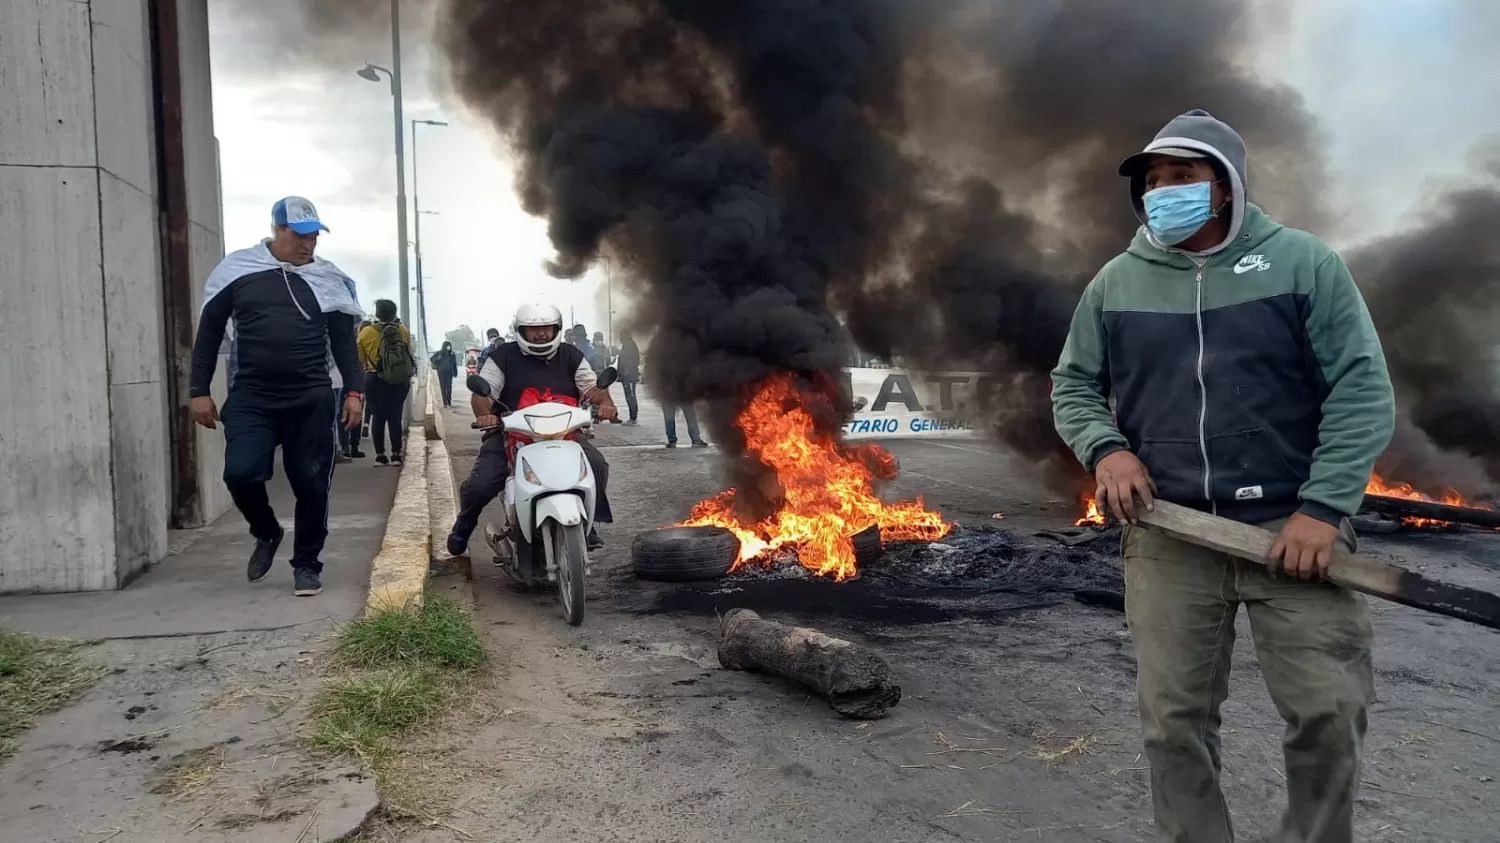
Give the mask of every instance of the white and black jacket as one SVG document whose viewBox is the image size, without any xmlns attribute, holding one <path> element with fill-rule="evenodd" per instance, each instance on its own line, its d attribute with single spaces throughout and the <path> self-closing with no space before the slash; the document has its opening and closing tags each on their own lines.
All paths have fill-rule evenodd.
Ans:
<svg viewBox="0 0 1500 843">
<path fill-rule="evenodd" d="M 280 262 L 270 253 L 267 241 L 227 255 L 209 277 L 193 353 L 190 396 L 208 396 L 220 348 L 229 333 L 229 374 L 231 391 L 275 402 L 298 400 L 317 387 L 326 390 L 342 384 L 361 384 L 362 372 L 356 348 L 356 326 L 362 315 L 353 281 L 329 261 L 317 258 L 301 267 Z"/>
</svg>

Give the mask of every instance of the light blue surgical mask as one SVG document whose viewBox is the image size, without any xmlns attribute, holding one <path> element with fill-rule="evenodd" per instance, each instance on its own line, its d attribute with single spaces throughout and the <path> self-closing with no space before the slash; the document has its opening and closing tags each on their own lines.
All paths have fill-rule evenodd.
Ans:
<svg viewBox="0 0 1500 843">
<path fill-rule="evenodd" d="M 1144 193 L 1142 200 L 1146 212 L 1148 228 L 1157 240 L 1164 245 L 1175 246 L 1197 233 L 1217 213 L 1212 206 L 1212 182 L 1197 182 L 1190 184 L 1161 187 Z"/>
</svg>

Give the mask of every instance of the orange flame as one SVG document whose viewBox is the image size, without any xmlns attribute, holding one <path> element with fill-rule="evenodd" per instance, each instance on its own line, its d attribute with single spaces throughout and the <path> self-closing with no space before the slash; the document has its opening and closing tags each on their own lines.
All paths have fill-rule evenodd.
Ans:
<svg viewBox="0 0 1500 843">
<path fill-rule="evenodd" d="M 1443 504 L 1468 508 L 1487 509 L 1491 507 L 1480 503 L 1470 501 L 1451 488 L 1444 491 L 1441 497 L 1436 498 L 1418 491 L 1408 483 L 1386 481 L 1377 474 L 1371 477 L 1366 489 L 1366 494 Z M 1442 527 L 1451 526 L 1451 522 L 1436 519 L 1407 516 L 1402 518 L 1403 525 L 1418 527 Z"/>
<path fill-rule="evenodd" d="M 820 575 L 843 581 L 858 575 L 851 537 L 873 525 L 879 525 L 883 540 L 937 540 L 952 528 L 939 514 L 926 510 L 920 498 L 913 502 L 886 503 L 875 496 L 874 479 L 894 479 L 898 470 L 893 456 L 875 444 L 850 445 L 817 430 L 803 394 L 789 375 L 776 375 L 764 382 L 734 423 L 744 435 L 746 452 L 772 471 L 780 487 L 779 510 L 757 523 L 743 523 L 735 512 L 735 489 L 730 489 L 696 504 L 684 526 L 719 526 L 734 532 L 742 543 L 734 571 L 754 561 L 766 561 L 776 550 L 795 548 L 801 565 Z"/>
<path fill-rule="evenodd" d="M 1096 500 L 1092 497 L 1085 498 L 1086 508 L 1085 514 L 1076 520 L 1074 526 L 1105 526 L 1106 520 L 1100 510 Z"/>
</svg>

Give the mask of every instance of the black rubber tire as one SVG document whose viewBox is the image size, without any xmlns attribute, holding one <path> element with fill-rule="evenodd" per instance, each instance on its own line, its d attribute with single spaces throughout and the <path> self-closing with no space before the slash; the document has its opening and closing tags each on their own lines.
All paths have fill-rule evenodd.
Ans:
<svg viewBox="0 0 1500 843">
<path fill-rule="evenodd" d="M 723 577 L 739 558 L 740 542 L 732 532 L 718 527 L 670 527 L 638 534 L 632 543 L 632 559 L 634 574 L 643 579 L 668 582 L 704 581 Z"/>
<path fill-rule="evenodd" d="M 854 535 L 852 540 L 856 567 L 863 567 L 878 561 L 883 555 L 884 551 L 878 524 L 872 526 Z"/>
</svg>

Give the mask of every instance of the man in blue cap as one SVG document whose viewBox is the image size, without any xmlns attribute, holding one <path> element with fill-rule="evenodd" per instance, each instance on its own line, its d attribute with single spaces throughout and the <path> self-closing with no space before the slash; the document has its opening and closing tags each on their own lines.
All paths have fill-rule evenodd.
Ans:
<svg viewBox="0 0 1500 843">
<path fill-rule="evenodd" d="M 284 535 L 269 501 L 265 485 L 273 473 L 276 448 L 282 448 L 284 469 L 296 497 L 293 563 L 296 596 L 309 596 L 321 592 L 321 553 L 327 534 L 328 496 L 334 465 L 336 433 L 329 409 L 330 391 L 343 387 L 342 424 L 354 428 L 362 416 L 362 372 L 355 345 L 355 324 L 362 315 L 353 281 L 329 261 L 314 256 L 319 233 L 327 230 L 310 200 L 293 196 L 274 203 L 271 236 L 255 246 L 228 254 L 207 280 L 200 323 L 193 351 L 190 412 L 194 422 L 213 430 L 221 416 L 209 391 L 221 345 L 230 332 L 229 393 L 222 415 L 225 431 L 225 483 L 256 541 L 246 569 L 249 580 L 256 583 L 268 574 Z"/>
</svg>

